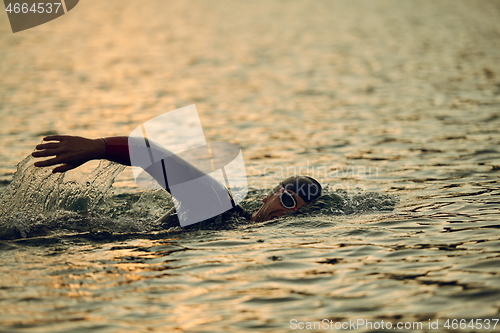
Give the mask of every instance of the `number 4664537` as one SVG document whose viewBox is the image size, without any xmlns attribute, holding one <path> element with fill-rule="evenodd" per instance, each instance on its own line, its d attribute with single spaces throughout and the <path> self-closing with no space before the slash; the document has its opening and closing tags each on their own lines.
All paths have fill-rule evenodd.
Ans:
<svg viewBox="0 0 500 333">
<path fill-rule="evenodd" d="M 58 13 L 62 3 L 34 3 L 31 7 L 26 3 L 10 3 L 6 8 L 7 13 L 41 13 Z"/>
</svg>

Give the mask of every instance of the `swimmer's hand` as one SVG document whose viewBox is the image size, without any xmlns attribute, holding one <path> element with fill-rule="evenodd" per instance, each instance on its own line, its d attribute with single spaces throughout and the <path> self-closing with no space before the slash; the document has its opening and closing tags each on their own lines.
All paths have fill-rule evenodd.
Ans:
<svg viewBox="0 0 500 333">
<path fill-rule="evenodd" d="M 55 157 L 47 160 L 36 162 L 34 165 L 38 167 L 53 166 L 51 165 L 63 164 L 51 170 L 53 173 L 64 172 L 75 168 L 91 160 L 104 158 L 106 153 L 106 142 L 102 139 L 90 139 L 76 136 L 58 135 L 43 137 L 43 141 L 58 141 L 54 142 L 43 143 L 36 146 L 36 150 L 32 154 L 33 157 L 42 157 L 55 156 Z"/>
</svg>

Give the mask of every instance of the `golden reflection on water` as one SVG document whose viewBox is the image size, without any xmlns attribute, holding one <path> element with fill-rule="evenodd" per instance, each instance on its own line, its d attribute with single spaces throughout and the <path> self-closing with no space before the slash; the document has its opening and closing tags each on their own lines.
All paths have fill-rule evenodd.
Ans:
<svg viewBox="0 0 500 333">
<path fill-rule="evenodd" d="M 145 3 L 112 0 L 82 2 L 67 15 L 34 29 L 12 35 L 4 14 L 0 16 L 0 120 L 0 178 L 10 182 L 16 164 L 30 153 L 43 136 L 56 133 L 96 137 L 126 135 L 139 124 L 165 112 L 196 103 L 207 140 L 232 142 L 242 146 L 251 188 L 271 188 L 280 179 L 298 173 L 311 175 L 333 188 L 355 191 L 356 187 L 400 196 L 400 204 L 393 213 L 377 212 L 343 216 L 329 215 L 294 217 L 238 230 L 178 234 L 163 240 L 134 240 L 102 242 L 60 236 L 59 243 L 30 244 L 7 242 L 1 244 L 0 330 L 54 332 L 86 327 L 88 331 L 225 332 L 259 331 L 288 332 L 290 318 L 302 320 L 373 318 L 420 320 L 431 318 L 493 318 L 499 314 L 499 171 L 500 37 L 499 7 L 496 2 L 292 1 L 224 2 L 149 1 Z M 130 169 L 115 182 L 116 191 L 130 193 L 136 191 Z M 81 169 L 88 172 L 97 166 L 90 163 Z"/>
</svg>

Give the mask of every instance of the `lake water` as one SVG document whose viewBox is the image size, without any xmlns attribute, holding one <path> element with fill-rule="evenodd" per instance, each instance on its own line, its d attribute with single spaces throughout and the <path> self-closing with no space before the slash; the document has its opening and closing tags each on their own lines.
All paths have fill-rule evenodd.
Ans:
<svg viewBox="0 0 500 333">
<path fill-rule="evenodd" d="M 356 320 L 402 324 L 400 331 L 453 331 L 444 325 L 448 319 L 465 319 L 468 324 L 457 331 L 479 331 L 478 318 L 491 329 L 500 316 L 500 9 L 498 1 L 250 1 L 107 1 L 81 1 L 71 12 L 47 24 L 13 35 L 6 15 L 0 14 L 0 178 L 3 194 L 0 228 L 0 332 L 299 332 L 299 326 L 325 319 L 340 323 Z M 153 221 L 173 205 L 164 191 L 143 191 L 134 185 L 132 171 L 113 164 L 93 162 L 64 175 L 50 175 L 50 170 L 33 168 L 30 153 L 43 136 L 56 133 L 95 137 L 127 135 L 137 126 L 159 114 L 196 103 L 207 141 L 229 141 L 242 147 L 251 194 L 243 205 L 254 210 L 268 189 L 282 179 L 297 174 L 313 176 L 327 188 L 325 197 L 310 211 L 256 224 L 232 221 L 224 228 L 160 230 Z M 301 331 L 324 332 L 334 329 L 319 327 Z M 377 330 L 364 325 L 351 331 Z M 410 328 L 406 323 L 423 323 Z M 440 327 L 429 327 L 429 320 Z"/>
</svg>

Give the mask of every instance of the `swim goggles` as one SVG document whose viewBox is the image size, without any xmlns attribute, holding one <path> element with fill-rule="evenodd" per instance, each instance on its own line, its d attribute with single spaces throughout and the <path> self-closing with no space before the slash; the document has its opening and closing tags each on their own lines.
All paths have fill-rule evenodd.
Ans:
<svg viewBox="0 0 500 333">
<path fill-rule="evenodd" d="M 296 200 L 292 193 L 290 191 L 286 190 L 282 184 L 281 183 L 277 193 L 279 193 L 280 197 L 280 202 L 283 207 L 287 209 L 291 209 L 296 210 L 298 209 Z"/>
</svg>

